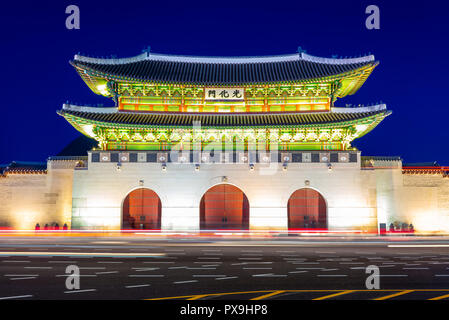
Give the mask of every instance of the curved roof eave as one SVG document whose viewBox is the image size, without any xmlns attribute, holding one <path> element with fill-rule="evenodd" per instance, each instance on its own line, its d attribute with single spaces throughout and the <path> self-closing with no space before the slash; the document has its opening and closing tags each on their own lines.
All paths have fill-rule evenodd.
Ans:
<svg viewBox="0 0 449 320">
<path fill-rule="evenodd" d="M 151 60 L 152 61 L 165 61 L 170 62 L 193 63 L 227 64 L 258 63 L 281 62 L 302 60 L 324 64 L 350 64 L 370 62 L 376 61 L 374 55 L 370 55 L 352 58 L 327 58 L 310 55 L 304 52 L 291 54 L 259 56 L 195 56 L 181 55 L 161 54 L 149 52 L 146 52 L 133 57 L 121 58 L 98 58 L 79 55 L 75 55 L 73 61 L 76 61 L 88 63 L 113 65 L 133 63 L 138 62 Z"/>
</svg>

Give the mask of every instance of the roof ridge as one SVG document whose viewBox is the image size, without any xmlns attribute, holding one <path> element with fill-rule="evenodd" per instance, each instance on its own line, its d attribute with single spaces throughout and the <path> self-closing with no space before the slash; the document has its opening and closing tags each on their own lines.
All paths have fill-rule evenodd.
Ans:
<svg viewBox="0 0 449 320">
<path fill-rule="evenodd" d="M 156 61 L 176 62 L 185 63 L 227 64 L 267 63 L 274 62 L 283 62 L 304 60 L 315 63 L 326 64 L 336 64 L 334 65 L 365 63 L 375 61 L 374 55 L 365 56 L 354 58 L 327 58 L 310 55 L 304 52 L 298 53 L 278 55 L 254 56 L 205 56 L 185 55 L 163 54 L 157 53 L 145 52 L 136 56 L 124 58 L 97 58 L 79 55 L 78 54 L 74 56 L 74 61 L 97 64 L 112 65 L 126 64 L 149 60 Z"/>
</svg>

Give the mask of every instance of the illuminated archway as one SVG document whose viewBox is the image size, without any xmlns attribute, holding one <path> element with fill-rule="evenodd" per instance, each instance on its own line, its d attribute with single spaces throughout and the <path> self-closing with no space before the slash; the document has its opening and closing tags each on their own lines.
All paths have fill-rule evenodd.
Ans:
<svg viewBox="0 0 449 320">
<path fill-rule="evenodd" d="M 327 229 L 327 208 L 325 198 L 317 191 L 310 188 L 303 188 L 295 191 L 290 197 L 288 201 L 288 230 L 303 229 Z"/>
<path fill-rule="evenodd" d="M 161 227 L 161 201 L 158 195 L 152 190 L 145 188 L 140 188 L 134 190 L 127 195 L 123 203 L 122 229 L 136 229 L 159 230 Z"/>
<path fill-rule="evenodd" d="M 231 230 L 249 230 L 249 203 L 245 194 L 238 188 L 229 184 L 219 184 L 209 189 L 203 196 L 200 202 L 200 229 L 203 230 Z"/>
</svg>

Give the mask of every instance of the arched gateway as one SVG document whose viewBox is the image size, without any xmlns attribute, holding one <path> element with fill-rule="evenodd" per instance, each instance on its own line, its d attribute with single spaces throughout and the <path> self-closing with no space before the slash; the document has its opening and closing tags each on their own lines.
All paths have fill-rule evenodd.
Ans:
<svg viewBox="0 0 449 320">
<path fill-rule="evenodd" d="M 126 197 L 123 204 L 122 229 L 161 229 L 161 202 L 159 196 L 152 190 L 145 188 L 139 188 L 129 193 Z"/>
<path fill-rule="evenodd" d="M 295 191 L 290 197 L 288 203 L 288 230 L 301 229 L 327 229 L 327 211 L 325 199 L 320 193 L 313 189 L 309 188 L 303 188 Z"/>
<path fill-rule="evenodd" d="M 209 189 L 203 196 L 200 203 L 200 229 L 203 230 L 230 229 L 241 230 L 245 230 L 249 229 L 249 203 L 245 194 L 238 188 L 232 185 L 226 184 L 220 184 Z"/>
</svg>

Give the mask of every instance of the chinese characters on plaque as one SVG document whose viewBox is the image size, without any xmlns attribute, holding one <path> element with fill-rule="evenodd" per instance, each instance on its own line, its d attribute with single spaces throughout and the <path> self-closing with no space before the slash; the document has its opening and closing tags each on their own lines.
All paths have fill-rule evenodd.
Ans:
<svg viewBox="0 0 449 320">
<path fill-rule="evenodd" d="M 244 89 L 242 88 L 206 88 L 205 91 L 205 100 L 244 100 Z"/>
</svg>

